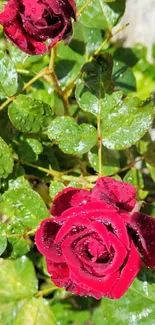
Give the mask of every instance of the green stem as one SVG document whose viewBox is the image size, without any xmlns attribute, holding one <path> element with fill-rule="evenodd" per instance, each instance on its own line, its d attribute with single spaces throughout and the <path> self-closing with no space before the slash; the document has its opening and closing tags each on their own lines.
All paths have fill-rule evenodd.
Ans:
<svg viewBox="0 0 155 325">
<path fill-rule="evenodd" d="M 38 297 L 40 297 L 45 296 L 50 294 L 54 291 L 60 288 L 57 287 L 55 286 L 47 289 L 46 289 L 38 291 L 35 296 Z"/>
<path fill-rule="evenodd" d="M 54 177 L 56 177 L 61 178 L 64 173 L 56 171 L 52 169 L 47 169 L 43 167 L 35 165 L 36 164 L 29 163 L 22 160 L 20 160 L 16 158 L 13 159 L 15 160 L 23 165 L 25 165 L 36 169 L 40 171 L 45 172 L 45 173 Z"/>
<path fill-rule="evenodd" d="M 23 92 L 36 81 L 41 77 L 42 77 L 48 72 L 47 69 L 48 68 L 45 68 L 42 70 L 27 83 L 24 86 L 21 91 L 21 93 Z M 0 107 L 0 111 L 4 108 L 14 100 L 18 94 L 15 95 L 9 98 L 3 103 L 2 104 Z"/>
<path fill-rule="evenodd" d="M 87 0 L 83 6 L 81 7 L 77 13 L 77 17 L 78 16 L 82 13 L 92 0 Z"/>
</svg>

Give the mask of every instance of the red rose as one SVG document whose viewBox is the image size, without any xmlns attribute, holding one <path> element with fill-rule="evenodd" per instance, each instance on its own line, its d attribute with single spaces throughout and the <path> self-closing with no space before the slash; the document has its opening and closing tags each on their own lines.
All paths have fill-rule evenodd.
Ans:
<svg viewBox="0 0 155 325">
<path fill-rule="evenodd" d="M 32 55 L 36 54 L 37 55 L 42 54 L 46 52 L 47 48 L 46 44 L 43 43 L 48 40 L 52 40 L 48 46 L 48 50 L 56 43 L 61 40 L 68 40 L 72 33 L 72 29 L 71 18 L 76 19 L 76 6 L 73 0 L 10 0 L 5 6 L 4 11 L 0 15 L 0 22 L 4 27 L 4 32 L 7 37 L 17 46 L 22 50 L 27 53 Z"/>
<path fill-rule="evenodd" d="M 155 267 L 155 219 L 139 213 L 131 214 L 136 202 L 135 198 L 136 192 L 135 188 L 128 184 L 114 180 L 108 177 L 103 177 L 98 180 L 91 192 L 81 189 L 71 188 L 67 188 L 58 194 L 53 203 L 51 214 L 56 217 L 43 220 L 36 234 L 36 244 L 39 250 L 46 258 L 47 268 L 53 282 L 59 287 L 65 287 L 67 290 L 79 295 L 89 295 L 99 299 L 103 296 L 117 299 L 121 297 L 129 287 L 139 271 L 143 262 L 148 266 Z"/>
</svg>

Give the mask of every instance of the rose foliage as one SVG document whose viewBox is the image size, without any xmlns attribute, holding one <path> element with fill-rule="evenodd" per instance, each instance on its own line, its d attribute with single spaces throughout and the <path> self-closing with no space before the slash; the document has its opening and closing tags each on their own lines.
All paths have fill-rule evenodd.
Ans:
<svg viewBox="0 0 155 325">
<path fill-rule="evenodd" d="M 132 47 L 125 47 L 123 43 L 125 26 L 121 29 L 119 23 L 125 11 L 126 0 L 0 0 L 0 275 L 0 325 L 116 325 L 153 325 L 155 318 L 155 187 L 155 109 L 154 100 L 155 78 L 155 45 L 152 46 L 152 52 L 148 55 L 146 46 L 138 43 Z M 115 33 L 120 41 L 116 42 Z"/>
</svg>

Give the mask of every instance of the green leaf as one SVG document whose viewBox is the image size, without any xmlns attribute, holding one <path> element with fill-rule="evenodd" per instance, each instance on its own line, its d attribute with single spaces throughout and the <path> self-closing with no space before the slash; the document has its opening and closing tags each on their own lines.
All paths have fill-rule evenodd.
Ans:
<svg viewBox="0 0 155 325">
<path fill-rule="evenodd" d="M 155 166 L 153 166 L 148 163 L 146 163 L 146 165 L 148 169 L 150 174 L 153 181 L 155 182 Z"/>
<path fill-rule="evenodd" d="M 123 91 L 123 92 L 126 96 L 128 93 L 136 91 L 136 80 L 131 68 L 129 67 L 123 63 L 118 61 L 114 61 L 113 74 L 113 79 L 115 83 L 115 89 Z"/>
<path fill-rule="evenodd" d="M 87 58 L 92 54 L 99 48 L 103 41 L 105 35 L 104 34 L 102 30 L 95 28 L 90 28 L 85 26 L 79 22 L 76 22 L 76 24 L 74 24 L 74 36 L 69 44 L 69 47 L 76 52 L 80 54 L 85 56 L 85 58 Z"/>
<path fill-rule="evenodd" d="M 3 52 L 0 51 L 0 67 L 1 75 L 0 82 L 0 86 L 4 91 L 7 96 L 11 96 L 15 94 L 17 92 L 18 86 L 18 76 L 14 65 L 8 55 Z"/>
<path fill-rule="evenodd" d="M 5 228 L 6 228 L 1 222 L 0 224 L 0 255 L 2 255 L 2 254 L 5 250 L 7 246 L 7 241 Z"/>
<path fill-rule="evenodd" d="M 142 154 L 143 154 L 147 152 L 148 150 L 149 144 L 150 144 L 152 140 L 151 141 L 151 137 L 149 133 L 146 133 L 142 139 L 137 143 L 137 148 L 141 155 Z"/>
<path fill-rule="evenodd" d="M 15 301 L 32 297 L 36 292 L 37 290 L 38 285 L 33 264 L 27 257 L 24 256 L 20 258 L 15 260 L 15 261 L 0 259 L 0 267 L 1 271 L 0 284 L 0 301 L 4 303 L 5 302 L 10 302 L 13 300 Z"/>
<path fill-rule="evenodd" d="M 143 189 L 144 187 L 144 183 L 143 176 L 141 171 L 135 168 L 131 168 L 127 173 L 123 179 L 123 181 L 128 183 L 131 184 L 138 189 Z"/>
<path fill-rule="evenodd" d="M 111 151 L 104 147 L 102 149 L 102 173 L 105 177 L 106 176 L 112 175 L 118 172 L 120 168 L 120 157 L 118 152 Z M 88 158 L 91 165 L 94 169 L 94 170 L 98 172 L 99 170 L 99 163 L 98 154 L 98 150 L 97 148 L 93 148 L 88 154 Z"/>
<path fill-rule="evenodd" d="M 28 162 L 34 162 L 38 160 L 38 155 L 43 151 L 43 147 L 41 143 L 41 142 L 34 138 L 27 138 L 22 141 L 20 141 L 18 148 L 18 154 L 20 158 L 21 159 Z"/>
<path fill-rule="evenodd" d="M 155 274 L 154 270 L 150 270 L 144 269 L 138 276 L 138 278 L 134 280 L 134 282 L 125 295 L 119 300 L 112 300 L 105 298 L 102 299 L 101 307 L 96 310 L 93 316 L 94 325 L 98 325 L 102 324 L 107 325 L 111 324 L 132 325 L 134 324 L 139 325 L 150 325 L 154 323 L 155 315 L 155 311 L 154 307 L 155 301 Z"/>
<path fill-rule="evenodd" d="M 86 61 L 86 60 L 85 56 L 78 53 L 73 50 L 70 46 L 65 46 L 64 48 L 64 44 L 61 42 L 58 47 L 57 52 L 57 58 L 55 66 L 55 71 L 60 83 L 60 85 L 64 91 L 65 87 L 66 89 L 67 84 L 72 82 L 75 80 L 79 73 L 83 65 Z"/>
<path fill-rule="evenodd" d="M 108 29 L 109 31 L 113 28 L 112 27 L 116 25 L 120 18 L 123 14 L 125 9 L 125 0 L 117 0 L 113 2 L 108 2 L 104 0 L 92 0 L 82 13 L 79 18 L 80 22 L 89 27 L 91 27 L 103 29 Z M 86 0 L 76 0 L 77 5 L 79 9 L 86 3 Z"/>
<path fill-rule="evenodd" d="M 19 95 L 9 107 L 8 111 L 9 117 L 12 123 L 19 131 L 31 133 L 35 133 L 45 129 L 48 125 L 51 120 L 53 113 L 52 108 L 47 104 L 41 101 L 37 100 L 35 100 L 25 95 Z"/>
<path fill-rule="evenodd" d="M 13 168 L 13 159 L 11 154 L 11 150 L 10 149 L 3 139 L 0 136 L 0 178 L 7 178 L 10 173 L 12 172 Z"/>
<path fill-rule="evenodd" d="M 52 121 L 51 125 L 48 130 L 48 135 L 51 140 L 53 140 L 57 141 L 61 150 L 66 153 L 71 154 L 79 155 L 89 151 L 96 143 L 97 139 L 97 134 L 96 130 L 93 126 L 88 124 L 84 124 L 78 125 L 73 118 L 67 117 L 59 117 Z"/>
<path fill-rule="evenodd" d="M 49 213 L 44 202 L 38 193 L 27 187 L 20 186 L 18 187 L 19 186 L 12 188 L 7 191 L 3 194 L 3 197 L 4 201 L 8 203 L 12 208 L 14 212 L 14 220 L 20 220 L 23 224 L 23 225 L 27 227 L 34 228 L 38 226 L 40 224 L 41 220 L 45 219 L 49 217 Z"/>
<path fill-rule="evenodd" d="M 57 194 L 65 188 L 65 186 L 63 185 L 64 184 L 58 181 L 51 181 L 49 189 L 49 193 L 51 198 L 54 199 Z"/>
<path fill-rule="evenodd" d="M 25 179 L 24 175 L 23 175 L 21 176 L 20 176 L 15 179 L 10 179 L 9 182 L 9 189 L 12 189 L 24 187 L 25 189 L 25 187 L 29 189 L 31 189 L 30 183 Z"/>
<path fill-rule="evenodd" d="M 66 325 L 70 324 L 75 325 L 85 324 L 89 321 L 90 317 L 90 315 L 89 311 L 85 310 L 74 310 L 70 304 L 65 302 L 66 303 L 61 303 L 59 302 L 54 305 L 53 306 L 53 311 L 57 321 L 57 324 L 61 324 Z"/>
<path fill-rule="evenodd" d="M 114 150 L 119 150 L 124 149 L 131 146 L 131 145 L 136 143 L 146 132 L 149 128 L 152 122 L 154 115 L 154 105 L 153 100 L 149 99 L 144 102 L 135 97 L 136 98 L 127 98 L 110 111 L 105 120 L 103 121 L 102 126 L 103 145 L 108 148 Z"/>
<path fill-rule="evenodd" d="M 113 63 L 111 55 L 107 54 L 101 56 L 101 55 L 94 60 L 90 63 L 85 64 L 82 70 L 83 74 L 82 76 L 82 80 L 80 80 L 78 85 L 76 89 L 76 98 L 80 107 L 85 111 L 93 114 L 97 117 L 100 111 L 100 119 L 105 118 L 105 116 L 121 102 L 122 95 L 121 91 L 117 92 L 113 92 L 114 90 L 114 84 L 112 78 L 112 71 Z"/>
<path fill-rule="evenodd" d="M 11 302 L 7 303 L 2 302 L 0 305 L 0 324 L 5 325 L 9 325 L 13 324 L 13 321 L 18 310 L 21 306 L 24 301 L 23 302 L 9 301 Z"/>
<path fill-rule="evenodd" d="M 25 233 L 25 228 L 22 223 L 23 222 L 17 221 L 15 221 L 13 222 L 7 226 L 6 231 L 6 235 L 8 243 L 8 246 L 3 257 L 8 257 L 6 258 L 14 259 L 22 256 L 28 253 L 30 249 L 30 242 L 28 243 L 24 237 Z"/>
<path fill-rule="evenodd" d="M 23 306 L 19 311 L 13 323 L 13 325 L 56 325 L 56 323 L 54 315 L 51 309 L 47 300 L 42 298 L 33 298 L 26 303 Z"/>
</svg>

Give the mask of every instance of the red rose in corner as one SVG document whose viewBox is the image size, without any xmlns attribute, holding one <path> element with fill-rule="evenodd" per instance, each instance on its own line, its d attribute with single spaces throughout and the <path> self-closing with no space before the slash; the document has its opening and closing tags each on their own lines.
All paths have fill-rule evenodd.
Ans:
<svg viewBox="0 0 155 325">
<path fill-rule="evenodd" d="M 47 48 L 46 44 L 44 44 L 45 41 L 50 40 L 50 44 L 48 45 L 48 49 L 49 49 L 60 40 L 68 40 L 72 34 L 72 27 L 71 18 L 76 19 L 76 6 L 73 0 L 10 0 L 5 6 L 4 11 L 0 15 L 0 22 L 3 26 L 5 35 L 17 46 L 22 50 L 27 53 L 32 55 L 36 54 L 37 55 L 42 54 L 46 52 Z"/>
<path fill-rule="evenodd" d="M 36 234 L 36 244 L 40 252 L 45 256 L 47 264 L 47 268 L 53 282 L 59 287 L 65 287 L 67 290 L 80 295 L 89 295 L 99 299 L 103 296 L 118 299 L 125 293 L 141 268 L 142 262 L 151 267 L 155 267 L 155 219 L 139 213 L 131 214 L 136 202 L 135 196 L 136 192 L 135 188 L 130 185 L 123 182 L 116 181 L 108 177 L 104 177 L 99 179 L 91 192 L 84 190 L 73 188 L 67 188 L 58 194 L 52 205 L 51 214 L 56 217 L 43 220 Z"/>
</svg>

